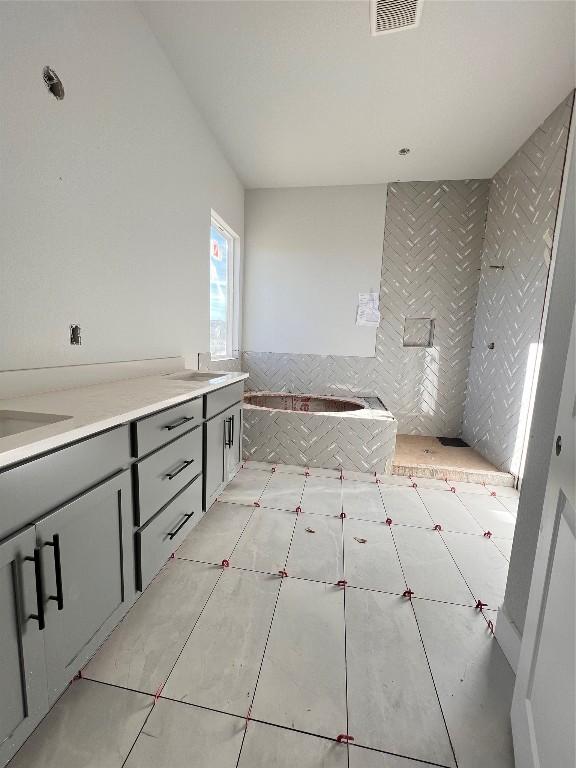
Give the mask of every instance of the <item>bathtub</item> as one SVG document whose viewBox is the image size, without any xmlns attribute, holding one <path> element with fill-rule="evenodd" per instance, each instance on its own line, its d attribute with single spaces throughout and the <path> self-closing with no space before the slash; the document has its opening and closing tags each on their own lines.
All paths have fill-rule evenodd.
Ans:
<svg viewBox="0 0 576 768">
<path fill-rule="evenodd" d="M 247 392 L 244 397 L 243 410 L 243 459 L 267 462 L 385 474 L 391 474 L 398 422 L 386 408 L 374 408 L 361 398 L 266 392 Z"/>
</svg>

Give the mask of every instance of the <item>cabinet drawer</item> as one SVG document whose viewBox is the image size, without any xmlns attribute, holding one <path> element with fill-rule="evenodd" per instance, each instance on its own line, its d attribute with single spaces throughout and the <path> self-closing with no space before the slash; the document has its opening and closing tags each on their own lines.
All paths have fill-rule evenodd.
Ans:
<svg viewBox="0 0 576 768">
<path fill-rule="evenodd" d="M 149 519 L 196 476 L 202 472 L 202 428 L 197 428 L 143 459 L 134 465 L 136 501 L 135 508 L 135 525 L 142 525 Z"/>
<path fill-rule="evenodd" d="M 205 416 L 207 419 L 223 411 L 242 400 L 244 389 L 244 383 L 240 382 L 217 390 L 206 395 L 206 407 Z"/>
<path fill-rule="evenodd" d="M 198 477 L 149 522 L 135 534 L 136 564 L 136 573 L 137 589 L 142 590 L 147 586 L 169 557 L 180 545 L 189 532 L 196 524 L 202 516 L 202 477 Z"/>
<path fill-rule="evenodd" d="M 133 424 L 133 456 L 138 459 L 193 428 L 202 422 L 202 398 L 200 397 L 182 404 L 154 414 L 138 421 Z"/>
<path fill-rule="evenodd" d="M 31 523 L 112 475 L 129 464 L 130 460 L 129 427 L 123 426 L 84 440 L 0 473 L 0 540 Z"/>
</svg>

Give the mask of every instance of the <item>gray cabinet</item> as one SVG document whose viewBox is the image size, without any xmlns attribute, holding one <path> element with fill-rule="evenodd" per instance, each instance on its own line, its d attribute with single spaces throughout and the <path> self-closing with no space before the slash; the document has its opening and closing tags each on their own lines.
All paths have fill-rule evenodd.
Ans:
<svg viewBox="0 0 576 768">
<path fill-rule="evenodd" d="M 206 422 L 205 429 L 205 497 L 204 508 L 208 509 L 214 501 L 219 493 L 238 471 L 241 462 L 242 448 L 242 403 L 235 405 Z"/>
<path fill-rule="evenodd" d="M 4 765 L 10 758 L 48 710 L 41 616 L 42 598 L 37 603 L 36 588 L 39 564 L 38 549 L 35 557 L 36 537 L 34 527 L 30 527 L 0 544 L 0 688 L 2 692 L 0 699 L 0 765 Z"/>
<path fill-rule="evenodd" d="M 117 624 L 134 600 L 134 583 L 132 528 L 132 508 L 130 474 L 126 470 L 49 515 L 36 525 L 37 546 L 40 550 L 45 624 L 44 641 L 49 701 L 54 700 Z"/>
</svg>

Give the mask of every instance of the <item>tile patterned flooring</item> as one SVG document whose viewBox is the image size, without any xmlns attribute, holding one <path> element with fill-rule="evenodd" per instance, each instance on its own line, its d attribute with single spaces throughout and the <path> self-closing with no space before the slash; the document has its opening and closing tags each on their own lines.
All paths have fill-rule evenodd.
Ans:
<svg viewBox="0 0 576 768">
<path fill-rule="evenodd" d="M 313 470 L 306 476 L 304 468 L 247 463 L 141 597 L 10 764 L 10 768 L 396 768 L 443 766 L 447 768 L 514 768 L 509 716 L 514 677 L 488 625 L 503 597 L 517 505 L 516 491 L 466 483 L 448 484 L 439 480 L 418 480 L 414 489 L 409 478 L 350 474 L 341 479 L 334 470 Z M 477 599 L 488 604 L 483 613 L 474 609 Z M 349 743 L 336 741 L 340 733 L 352 737 Z M 411 600 L 401 596 L 408 587 L 415 593 Z"/>
</svg>

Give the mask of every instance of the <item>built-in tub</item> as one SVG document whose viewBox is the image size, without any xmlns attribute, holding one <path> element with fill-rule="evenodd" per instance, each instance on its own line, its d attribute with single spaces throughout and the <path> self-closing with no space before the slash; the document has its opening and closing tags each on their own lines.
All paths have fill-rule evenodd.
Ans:
<svg viewBox="0 0 576 768">
<path fill-rule="evenodd" d="M 243 417 L 244 423 L 243 457 L 250 460 L 312 467 L 339 468 L 356 471 L 387 474 L 391 472 L 396 439 L 397 421 L 387 409 L 374 409 L 360 398 L 335 397 L 311 394 L 296 394 L 277 392 L 247 392 L 244 397 Z"/>
</svg>

